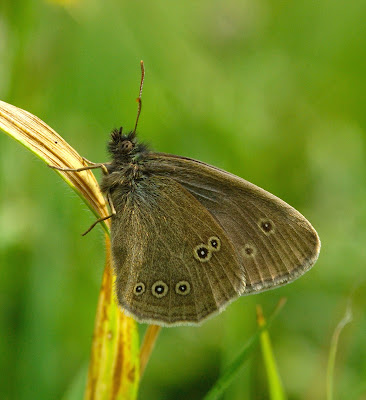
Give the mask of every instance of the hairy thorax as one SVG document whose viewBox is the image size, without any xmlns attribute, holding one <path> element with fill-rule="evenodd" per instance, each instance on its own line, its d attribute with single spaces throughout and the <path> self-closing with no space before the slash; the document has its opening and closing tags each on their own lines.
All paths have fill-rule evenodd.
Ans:
<svg viewBox="0 0 366 400">
<path fill-rule="evenodd" d="M 138 197 L 142 194 L 144 186 L 144 182 L 148 177 L 144 170 L 145 170 L 143 161 L 141 160 L 131 160 L 127 163 L 111 163 L 106 166 L 109 173 L 108 175 L 104 175 L 100 185 L 101 189 L 104 194 L 109 194 L 112 199 L 114 207 L 118 211 L 124 208 L 127 201 L 133 201 L 136 196 Z"/>
</svg>

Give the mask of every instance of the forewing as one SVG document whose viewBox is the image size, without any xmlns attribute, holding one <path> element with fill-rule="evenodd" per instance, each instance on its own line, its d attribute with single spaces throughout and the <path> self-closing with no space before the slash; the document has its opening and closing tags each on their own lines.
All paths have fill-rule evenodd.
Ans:
<svg viewBox="0 0 366 400">
<path fill-rule="evenodd" d="M 113 217 L 111 235 L 114 266 L 116 276 L 116 295 L 121 306 L 141 322 L 146 322 L 169 325 L 188 323 L 197 323 L 214 313 L 219 311 L 228 303 L 243 293 L 245 286 L 245 274 L 231 242 L 218 222 L 192 194 L 172 179 L 164 177 L 149 177 L 139 182 L 134 190 L 113 202 L 118 206 L 117 215 Z"/>
<path fill-rule="evenodd" d="M 247 181 L 220 169 L 192 159 L 159 153 L 152 153 L 146 164 L 151 172 L 157 175 L 173 178 L 194 196 L 211 214 L 221 226 L 234 247 L 237 256 L 246 271 L 246 284 L 245 295 L 255 291 L 262 291 L 292 281 L 311 268 L 317 259 L 320 248 L 320 243 L 317 233 L 309 222 L 296 210 L 280 199 Z"/>
</svg>

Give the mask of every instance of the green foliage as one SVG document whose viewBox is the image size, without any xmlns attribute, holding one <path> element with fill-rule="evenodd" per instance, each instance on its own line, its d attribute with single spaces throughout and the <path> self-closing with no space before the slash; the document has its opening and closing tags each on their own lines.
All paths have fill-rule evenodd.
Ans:
<svg viewBox="0 0 366 400">
<path fill-rule="evenodd" d="M 270 396 L 271 400 L 283 400 L 284 398 L 279 382 L 279 377 L 274 367 L 274 359 L 269 341 L 269 337 L 267 329 L 285 302 L 283 298 L 279 303 L 267 324 L 262 315 L 258 322 L 259 327 L 256 332 L 249 340 L 226 369 L 204 398 L 204 400 L 215 400 L 220 398 L 232 382 L 237 376 L 239 371 L 246 363 L 249 357 L 252 356 L 253 351 L 259 339 L 260 339 L 261 346 L 267 371 L 271 368 L 271 373 L 268 374 L 268 384 L 270 388 Z"/>
<path fill-rule="evenodd" d="M 269 333 L 267 328 L 262 331 L 260 335 L 260 339 L 261 349 L 262 354 L 268 382 L 269 394 L 269 398 L 272 400 L 285 400 L 286 398 L 284 390 L 276 363 L 275 357 L 272 346 Z M 258 324 L 261 328 L 265 327 L 266 322 L 264 317 L 260 306 L 257 306 L 257 318 Z"/>
<path fill-rule="evenodd" d="M 336 360 L 336 356 L 340 334 L 344 327 L 352 321 L 352 313 L 351 304 L 349 304 L 344 315 L 338 324 L 333 334 L 331 342 L 328 361 L 327 370 L 327 378 L 326 376 L 327 382 L 327 400 L 334 400 L 334 375 Z"/>
<path fill-rule="evenodd" d="M 36 0 L 0 1 L 0 99 L 33 112 L 52 127 L 86 158 L 96 162 L 107 160 L 105 145 L 110 130 L 121 125 L 132 130 L 135 121 L 141 59 L 145 61 L 146 75 L 141 116 L 138 129 L 140 136 L 157 150 L 196 158 L 226 169 L 274 193 L 302 212 L 315 226 L 323 243 L 319 259 L 312 271 L 291 285 L 256 296 L 243 297 L 200 328 L 186 327 L 163 330 L 141 383 L 140 399 L 200 399 L 206 394 L 255 330 L 255 303 L 260 303 L 266 312 L 284 295 L 289 302 L 269 330 L 283 384 L 288 399 L 323 399 L 326 395 L 326 373 L 331 337 L 354 285 L 365 280 L 366 166 L 365 147 L 366 39 L 364 18 L 366 5 L 364 1 L 273 2 L 236 0 L 187 2 L 102 0 L 58 2 Z M 100 226 L 83 238 L 79 236 L 95 219 L 76 195 L 43 164 L 5 135 L 0 133 L 0 371 L 0 398 L 29 399 L 61 398 L 89 357 L 95 314 L 104 261 L 104 236 Z M 354 321 L 340 336 L 335 366 L 334 399 L 349 398 L 350 392 L 365 396 L 366 350 L 364 335 L 366 331 L 366 292 L 364 283 L 356 292 L 353 303 Z M 265 371 L 259 356 L 249 358 L 250 368 L 243 368 L 222 397 L 230 400 L 268 397 Z"/>
</svg>

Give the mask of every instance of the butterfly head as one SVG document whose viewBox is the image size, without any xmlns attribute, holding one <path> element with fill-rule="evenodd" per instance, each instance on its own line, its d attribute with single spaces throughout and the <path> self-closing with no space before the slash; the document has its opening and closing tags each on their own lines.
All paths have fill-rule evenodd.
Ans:
<svg viewBox="0 0 366 400">
<path fill-rule="evenodd" d="M 108 150 L 111 155 L 115 161 L 127 162 L 133 159 L 138 155 L 144 152 L 147 150 L 145 145 L 137 142 L 136 135 L 135 131 L 129 132 L 126 136 L 122 132 L 122 127 L 118 130 L 114 129 L 111 134 L 111 138 L 108 144 Z"/>
</svg>

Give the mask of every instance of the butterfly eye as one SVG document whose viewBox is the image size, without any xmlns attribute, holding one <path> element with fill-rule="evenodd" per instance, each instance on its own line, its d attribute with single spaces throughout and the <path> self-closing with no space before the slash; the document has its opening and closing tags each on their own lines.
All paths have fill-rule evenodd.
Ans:
<svg viewBox="0 0 366 400">
<path fill-rule="evenodd" d="M 205 262 L 209 261 L 212 255 L 212 253 L 210 249 L 207 245 L 203 244 L 201 244 L 195 247 L 193 252 L 194 256 L 197 260 L 201 262 Z"/>
<path fill-rule="evenodd" d="M 152 286 L 152 293 L 155 297 L 160 298 L 164 297 L 168 292 L 168 287 L 166 283 L 162 281 L 156 281 Z"/>
<path fill-rule="evenodd" d="M 126 140 L 122 142 L 121 147 L 122 151 L 127 153 L 128 152 L 133 148 L 133 145 L 131 141 L 127 140 Z"/>
<path fill-rule="evenodd" d="M 219 238 L 215 236 L 213 236 L 208 239 L 208 247 L 209 247 L 211 251 L 219 251 L 221 247 L 221 242 Z"/>
<path fill-rule="evenodd" d="M 189 282 L 185 281 L 179 281 L 176 285 L 175 290 L 177 294 L 182 295 L 184 296 L 189 294 L 191 289 L 190 290 L 190 286 Z"/>
<path fill-rule="evenodd" d="M 274 224 L 269 220 L 261 220 L 259 224 L 260 228 L 262 229 L 264 233 L 269 234 L 274 232 Z"/>
<path fill-rule="evenodd" d="M 136 284 L 133 291 L 135 295 L 140 296 L 138 295 L 142 295 L 145 291 L 145 287 L 144 283 L 140 282 Z"/>
</svg>

